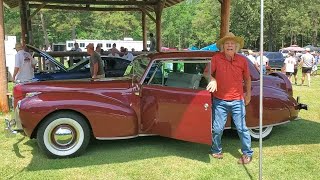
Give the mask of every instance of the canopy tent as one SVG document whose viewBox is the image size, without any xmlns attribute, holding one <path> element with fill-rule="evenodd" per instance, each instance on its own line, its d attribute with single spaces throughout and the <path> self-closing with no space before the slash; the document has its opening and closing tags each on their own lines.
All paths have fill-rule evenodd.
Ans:
<svg viewBox="0 0 320 180">
<path fill-rule="evenodd" d="M 187 49 L 188 50 L 193 51 L 198 50 L 200 49 L 194 46 L 192 46 Z"/>
<path fill-rule="evenodd" d="M 301 47 L 300 47 L 297 45 L 292 45 L 289 47 L 284 48 L 281 50 L 295 51 L 305 51 L 305 49 Z"/>
<path fill-rule="evenodd" d="M 214 51 L 219 51 L 219 50 L 216 45 L 216 43 L 212 44 L 208 46 L 201 48 L 200 50 Z"/>
</svg>

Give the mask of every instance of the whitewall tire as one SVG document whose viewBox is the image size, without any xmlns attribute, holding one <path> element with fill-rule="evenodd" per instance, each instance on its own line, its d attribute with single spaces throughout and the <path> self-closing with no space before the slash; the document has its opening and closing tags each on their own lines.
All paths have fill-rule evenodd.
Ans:
<svg viewBox="0 0 320 180">
<path fill-rule="evenodd" d="M 262 130 L 262 139 L 265 139 L 270 135 L 273 128 L 273 126 L 269 126 L 267 127 L 263 127 Z M 259 140 L 260 135 L 259 132 L 259 128 L 255 128 L 257 129 L 249 129 L 249 133 L 250 133 L 252 139 L 255 140 Z"/>
<path fill-rule="evenodd" d="M 79 155 L 84 152 L 90 140 L 90 130 L 88 125 L 85 120 L 81 116 L 71 112 L 60 112 L 62 113 L 57 113 L 53 115 L 46 119 L 40 126 L 37 133 L 37 141 L 40 148 L 47 155 L 54 158 L 67 157 L 74 157 Z"/>
</svg>

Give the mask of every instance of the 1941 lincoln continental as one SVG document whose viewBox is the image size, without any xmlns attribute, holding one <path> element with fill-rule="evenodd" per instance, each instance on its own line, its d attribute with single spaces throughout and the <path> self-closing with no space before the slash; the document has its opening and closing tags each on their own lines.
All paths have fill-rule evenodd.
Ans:
<svg viewBox="0 0 320 180">
<path fill-rule="evenodd" d="M 124 77 L 99 79 L 59 80 L 35 82 L 18 84 L 14 87 L 15 119 L 5 119 L 8 133 L 20 132 L 28 137 L 36 139 L 41 150 L 50 157 L 72 157 L 77 156 L 84 152 L 89 142 L 92 137 L 99 140 L 111 140 L 131 138 L 143 135 L 158 135 L 191 142 L 211 144 L 211 116 L 212 96 L 206 89 L 207 83 L 204 69 L 209 65 L 214 52 L 195 51 L 191 52 L 168 52 L 139 55 L 127 68 Z M 307 105 L 300 103 L 292 97 L 292 86 L 286 76 L 280 73 L 273 73 L 264 76 L 263 95 L 264 109 L 262 138 L 268 137 L 274 126 L 286 123 L 297 118 L 300 109 L 307 109 Z M 253 139 L 259 139 L 259 73 L 248 59 L 252 82 L 252 100 L 246 108 L 246 121 Z M 227 129 L 233 128 L 230 116 L 225 127 Z"/>
</svg>

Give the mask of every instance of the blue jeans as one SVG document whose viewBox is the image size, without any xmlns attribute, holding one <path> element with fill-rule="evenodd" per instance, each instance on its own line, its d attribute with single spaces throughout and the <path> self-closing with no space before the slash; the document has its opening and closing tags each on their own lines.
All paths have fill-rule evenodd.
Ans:
<svg viewBox="0 0 320 180">
<path fill-rule="evenodd" d="M 251 148 L 251 137 L 247 128 L 245 120 L 245 112 L 246 114 L 244 100 L 237 100 L 227 101 L 215 98 L 214 97 L 212 111 L 213 116 L 212 131 L 212 141 L 211 152 L 214 153 L 222 153 L 221 139 L 223 134 L 223 132 L 227 119 L 228 112 L 231 112 L 232 118 L 237 130 L 241 143 L 241 150 L 243 154 L 249 156 L 250 158 L 253 154 L 253 152 Z"/>
<path fill-rule="evenodd" d="M 266 69 L 266 65 L 263 65 L 262 67 L 262 71 L 264 75 L 267 73 Z"/>
</svg>

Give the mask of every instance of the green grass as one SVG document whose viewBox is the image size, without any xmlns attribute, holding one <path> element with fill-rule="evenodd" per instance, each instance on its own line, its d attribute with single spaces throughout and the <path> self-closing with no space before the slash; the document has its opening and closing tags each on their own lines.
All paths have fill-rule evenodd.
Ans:
<svg viewBox="0 0 320 180">
<path fill-rule="evenodd" d="M 111 141 L 95 141 L 90 144 L 85 154 L 77 158 L 67 159 L 48 159 L 40 152 L 35 140 L 31 140 L 20 135 L 12 138 L 6 139 L 2 128 L 0 134 L 0 179 L 106 179 L 160 179 L 204 179 L 259 179 L 259 142 L 253 142 L 253 148 L 255 152 L 254 158 L 251 164 L 243 166 L 236 163 L 240 155 L 239 140 L 235 132 L 226 131 L 223 137 L 224 159 L 220 160 L 214 159 L 209 156 L 209 146 L 200 144 L 186 142 L 160 137 L 142 137 L 134 139 Z M 294 96 L 301 96 L 301 101 L 309 105 L 309 110 L 300 112 L 301 119 L 287 124 L 275 127 L 269 139 L 263 141 L 263 179 L 267 180 L 282 179 L 320 179 L 320 165 L 319 161 L 320 149 L 320 103 L 319 99 L 320 85 L 320 76 L 312 77 L 311 87 L 294 85 Z"/>
</svg>

